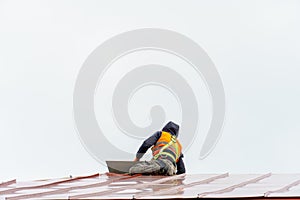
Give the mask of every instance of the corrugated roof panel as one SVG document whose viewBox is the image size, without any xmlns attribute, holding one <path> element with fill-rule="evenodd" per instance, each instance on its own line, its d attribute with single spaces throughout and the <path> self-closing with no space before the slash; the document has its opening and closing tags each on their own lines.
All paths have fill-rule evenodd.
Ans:
<svg viewBox="0 0 300 200">
<path fill-rule="evenodd" d="M 102 175 L 96 174 L 85 176 L 64 178 L 33 181 L 21 182 L 11 180 L 0 183 L 0 199 L 12 200 L 27 199 L 78 199 L 82 198 L 97 199 L 159 199 L 182 198 L 223 198 L 262 197 L 289 197 L 300 198 L 300 174 L 230 174 L 226 173 L 222 174 L 205 174 L 166 176 L 144 176 L 138 175 L 132 176 L 107 173 Z"/>
</svg>

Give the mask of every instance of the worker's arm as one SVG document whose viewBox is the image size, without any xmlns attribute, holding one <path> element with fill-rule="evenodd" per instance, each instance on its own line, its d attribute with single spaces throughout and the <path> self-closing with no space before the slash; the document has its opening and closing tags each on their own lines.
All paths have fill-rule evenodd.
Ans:
<svg viewBox="0 0 300 200">
<path fill-rule="evenodd" d="M 153 134 L 153 135 L 146 139 L 140 147 L 136 155 L 136 157 L 134 161 L 139 161 L 142 157 L 147 151 L 151 146 L 155 145 L 158 140 L 159 139 L 161 135 L 161 131 L 158 131 Z"/>
<path fill-rule="evenodd" d="M 186 172 L 184 163 L 182 157 L 183 159 L 183 154 L 181 154 L 181 156 L 179 158 L 178 162 L 176 163 L 177 167 L 177 173 L 175 174 L 182 174 Z"/>
</svg>

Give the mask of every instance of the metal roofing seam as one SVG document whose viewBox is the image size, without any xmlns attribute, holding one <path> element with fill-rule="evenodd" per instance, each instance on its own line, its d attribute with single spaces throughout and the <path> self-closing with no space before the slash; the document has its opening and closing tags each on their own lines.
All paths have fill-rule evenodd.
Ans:
<svg viewBox="0 0 300 200">
<path fill-rule="evenodd" d="M 133 185 L 126 186 L 119 188 L 117 188 L 109 190 L 98 192 L 90 193 L 79 195 L 69 196 L 69 199 L 76 199 L 92 197 L 98 196 L 107 195 L 118 192 L 129 189 L 138 189 L 143 188 L 150 185 L 155 184 L 157 184 L 172 180 L 179 179 L 185 176 L 185 174 L 180 174 L 182 175 L 177 175 L 165 178 L 159 179 L 161 180 L 157 180 L 150 182 L 144 183 L 132 186 Z"/>
<path fill-rule="evenodd" d="M 99 173 L 95 174 L 86 176 L 83 176 L 72 178 L 65 180 L 57 181 L 45 184 L 38 185 L 34 186 L 26 186 L 22 187 L 12 188 L 6 190 L 0 191 L 0 195 L 7 194 L 15 193 L 16 192 L 22 190 L 34 189 L 41 188 L 45 188 L 49 187 L 63 183 L 70 182 L 82 179 L 91 178 L 93 178 L 99 176 Z"/>
<path fill-rule="evenodd" d="M 62 194 L 73 190 L 80 189 L 85 189 L 90 188 L 103 186 L 111 183 L 116 181 L 125 180 L 130 178 L 134 178 L 141 175 L 131 176 L 126 176 L 122 175 L 120 176 L 116 176 L 117 178 L 109 180 L 103 182 L 90 184 L 77 186 L 73 186 L 66 188 L 57 189 L 50 191 L 34 193 L 29 194 L 19 195 L 5 198 L 7 199 L 5 200 L 15 200 L 31 198 L 43 197 L 44 196 L 58 194 Z M 93 178 L 92 176 L 91 178 Z"/>
<path fill-rule="evenodd" d="M 251 179 L 247 181 L 242 182 L 238 184 L 235 184 L 229 187 L 227 187 L 223 189 L 207 192 L 204 192 L 197 195 L 198 198 L 206 196 L 210 194 L 220 194 L 224 193 L 229 192 L 237 188 L 242 187 L 249 184 L 258 182 L 259 181 L 266 178 L 270 177 L 272 175 L 271 173 L 267 173 L 267 174 L 262 175 L 253 179 Z"/>
<path fill-rule="evenodd" d="M 229 173 L 224 173 L 226 174 L 222 174 L 218 175 L 202 180 L 194 182 L 184 185 L 182 185 L 168 189 L 164 189 L 159 191 L 151 192 L 153 191 L 147 192 L 143 192 L 143 194 L 141 194 L 135 195 L 135 198 L 145 197 L 146 196 L 151 195 L 155 196 L 160 195 L 167 195 L 173 193 L 176 191 L 181 190 L 186 188 L 191 187 L 202 184 L 207 184 L 215 180 L 222 178 L 228 177 L 229 175 Z"/>
<path fill-rule="evenodd" d="M 8 186 L 12 184 L 15 184 L 16 183 L 16 179 L 12 179 L 14 180 L 10 180 L 5 182 L 0 183 L 0 187 L 4 187 Z"/>
<path fill-rule="evenodd" d="M 268 191 L 265 193 L 264 194 L 265 197 L 267 197 L 272 193 L 281 193 L 289 191 L 289 189 L 300 184 L 300 180 L 296 180 L 298 181 L 295 181 L 277 190 L 269 191 Z"/>
</svg>

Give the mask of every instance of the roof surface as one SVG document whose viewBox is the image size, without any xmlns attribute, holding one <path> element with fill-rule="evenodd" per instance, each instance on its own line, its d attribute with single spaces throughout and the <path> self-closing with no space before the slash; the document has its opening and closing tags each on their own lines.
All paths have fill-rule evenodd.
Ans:
<svg viewBox="0 0 300 200">
<path fill-rule="evenodd" d="M 300 198 L 300 174 L 230 174 L 226 173 L 222 174 L 194 174 L 196 175 L 185 174 L 173 176 L 148 176 L 136 175 L 134 176 L 106 173 L 104 174 L 94 174 L 86 176 L 31 181 L 21 182 L 14 180 L 7 181 L 0 183 L 0 199 L 14 200 L 23 199 L 134 199 L 163 199 L 186 198 L 223 198 L 262 197 L 266 198 L 277 197 L 293 197 Z"/>
</svg>

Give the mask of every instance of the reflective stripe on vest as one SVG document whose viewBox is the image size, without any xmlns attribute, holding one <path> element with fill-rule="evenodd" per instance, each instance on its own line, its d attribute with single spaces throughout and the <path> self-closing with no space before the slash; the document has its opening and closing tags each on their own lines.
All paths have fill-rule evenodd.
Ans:
<svg viewBox="0 0 300 200">
<path fill-rule="evenodd" d="M 178 160 L 181 153 L 181 145 L 177 139 L 176 138 L 176 137 L 171 134 L 167 132 L 162 131 L 161 136 L 158 140 L 156 144 L 152 147 L 152 151 L 153 159 L 157 159 L 158 157 L 163 156 L 161 157 L 167 156 L 176 163 Z"/>
</svg>

